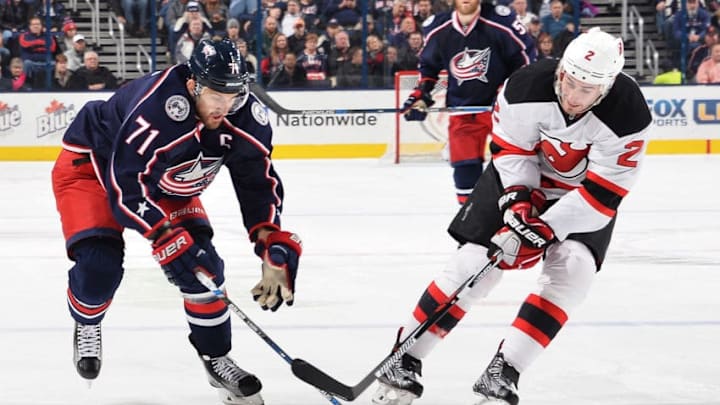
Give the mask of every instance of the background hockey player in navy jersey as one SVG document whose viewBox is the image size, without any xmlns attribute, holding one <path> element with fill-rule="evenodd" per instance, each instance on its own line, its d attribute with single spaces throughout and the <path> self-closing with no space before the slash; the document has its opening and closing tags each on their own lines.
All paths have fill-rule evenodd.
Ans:
<svg viewBox="0 0 720 405">
<path fill-rule="evenodd" d="M 405 102 L 403 107 L 405 120 L 424 120 L 427 115 L 425 109 L 434 103 L 431 93 L 442 70 L 448 70 L 448 85 L 446 103 L 447 107 L 476 106 L 491 106 L 496 96 L 498 88 L 511 73 L 534 60 L 534 43 L 512 10 L 505 6 L 480 6 L 479 0 L 455 0 L 455 11 L 427 19 L 424 24 L 425 45 L 420 54 L 419 61 L 420 80 L 418 85 Z M 458 202 L 464 203 L 482 171 L 487 136 L 492 128 L 491 115 L 490 111 L 478 113 L 452 113 L 449 119 L 449 151 Z"/>
<path fill-rule="evenodd" d="M 516 405 L 519 401 L 518 386 L 519 377 L 547 347 L 586 296 L 604 260 L 616 220 L 618 206 L 634 184 L 645 152 L 651 117 L 644 97 L 635 81 L 621 72 L 624 62 L 622 40 L 594 28 L 570 42 L 561 60 L 542 60 L 512 74 L 499 94 L 493 113 L 492 159 L 467 201 L 450 224 L 449 232 L 461 245 L 443 272 L 434 279 L 423 293 L 413 313 L 413 318 L 398 334 L 398 343 L 449 299 L 458 287 L 491 261 L 497 264 L 470 289 L 406 352 L 394 367 L 380 378 L 380 386 L 373 399 L 377 405 L 407 405 L 422 394 L 421 361 L 460 321 L 472 305 L 488 295 L 507 270 L 531 268 L 544 257 L 538 288 L 526 298 L 493 359 L 472 387 L 483 403 Z"/>
<path fill-rule="evenodd" d="M 281 230 L 280 220 L 283 198 L 283 185 L 272 164 L 271 128 L 264 108 L 249 91 L 246 63 L 231 41 L 199 41 L 189 62 L 136 80 L 117 91 L 108 101 L 90 102 L 83 107 L 63 137 L 63 149 L 52 172 L 53 186 L 69 258 L 75 262 L 69 272 L 68 305 L 76 324 L 74 335 L 74 363 L 79 374 L 90 381 L 98 376 L 102 363 L 101 322 L 122 279 L 124 250 L 123 229 L 130 228 L 138 231 L 151 243 L 154 256 L 170 281 L 180 289 L 190 330 L 189 340 L 202 360 L 212 386 L 218 388 L 224 403 L 262 405 L 260 379 L 240 368 L 228 355 L 231 348 L 231 324 L 227 306 L 198 282 L 194 273 L 200 271 L 211 276 L 220 288 L 224 289 L 224 263 L 212 244 L 213 231 L 199 196 L 224 166 L 228 169 L 242 213 L 244 225 L 262 261 L 261 281 L 251 290 L 254 298 L 265 309 L 276 310 L 283 303 L 292 304 L 301 243 L 295 234 Z"/>
</svg>

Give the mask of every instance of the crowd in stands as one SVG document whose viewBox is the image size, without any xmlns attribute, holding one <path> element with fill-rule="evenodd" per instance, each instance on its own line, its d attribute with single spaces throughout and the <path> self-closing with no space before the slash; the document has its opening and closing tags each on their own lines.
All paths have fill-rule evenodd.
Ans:
<svg viewBox="0 0 720 405">
<path fill-rule="evenodd" d="M 262 8 L 257 10 L 257 0 L 158 0 L 157 20 L 150 21 L 149 0 L 109 0 L 110 7 L 131 36 L 148 37 L 151 23 L 155 22 L 162 42 L 167 45 L 169 63 L 181 63 L 187 61 L 197 43 L 202 39 L 227 37 L 233 40 L 246 57 L 248 70 L 268 88 L 355 88 L 361 86 L 376 88 L 393 87 L 394 72 L 417 69 L 419 51 L 423 45 L 422 25 L 430 16 L 450 10 L 453 0 L 370 0 L 365 28 L 357 0 L 262 0 Z M 100 65 L 97 53 L 87 48 L 85 37 L 80 33 L 60 0 L 0 0 L 0 67 L 2 71 L 0 91 L 43 89 L 49 84 L 53 90 L 96 90 L 117 88 L 118 82 L 107 68 Z M 687 63 L 686 77 L 697 83 L 720 83 L 720 47 L 718 43 L 720 0 L 687 0 L 688 15 L 685 20 L 678 17 L 679 0 L 655 0 L 658 32 L 673 50 L 667 67 L 678 69 L 683 55 Z M 558 58 L 577 32 L 571 2 L 564 0 L 494 0 L 512 7 L 536 42 L 539 58 Z M 581 0 L 579 15 L 593 18 L 599 11 L 588 0 Z M 50 2 L 50 26 L 45 28 L 48 2 Z M 687 32 L 687 46 L 682 54 L 683 34 Z M 256 27 L 256 13 L 261 13 L 261 27 Z M 262 32 L 261 41 L 257 41 L 257 30 Z"/>
<path fill-rule="evenodd" d="M 0 5 L 0 23 L 3 34 L 0 40 L 0 66 L 2 73 L 0 80 L 0 91 L 23 91 L 36 89 L 67 90 L 79 91 L 111 89 L 118 88 L 117 80 L 109 69 L 99 64 L 98 53 L 86 49 L 85 37 L 77 32 L 77 27 L 70 17 L 66 15 L 64 6 L 54 0 L 45 0 L 41 3 L 22 0 L 9 0 Z M 45 26 L 46 20 L 47 1 L 51 1 L 49 31 Z"/>
</svg>

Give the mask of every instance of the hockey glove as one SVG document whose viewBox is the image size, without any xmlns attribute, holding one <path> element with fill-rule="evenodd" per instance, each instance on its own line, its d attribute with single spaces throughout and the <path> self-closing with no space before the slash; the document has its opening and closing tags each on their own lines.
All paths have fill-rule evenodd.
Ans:
<svg viewBox="0 0 720 405">
<path fill-rule="evenodd" d="M 505 224 L 491 239 L 491 248 L 488 252 L 493 252 L 498 248 L 504 253 L 498 267 L 505 270 L 518 269 L 526 269 L 535 265 L 541 258 L 546 248 L 556 240 L 554 233 L 550 226 L 537 217 L 539 205 L 541 208 L 545 201 L 544 195 L 538 190 L 532 192 L 525 186 L 515 186 L 507 189 L 498 201 L 499 207 L 503 214 L 503 220 Z"/>
<path fill-rule="evenodd" d="M 213 274 L 213 263 L 206 251 L 197 245 L 187 230 L 180 228 L 175 228 L 169 233 L 160 237 L 152 244 L 153 250 L 153 256 L 160 264 L 166 276 L 171 283 L 183 288 L 188 289 L 196 286 L 198 282 L 195 276 L 195 270 L 203 271 L 211 275 Z"/>
<path fill-rule="evenodd" d="M 302 243 L 298 235 L 283 231 L 276 231 L 271 233 L 263 240 L 257 239 L 255 251 L 262 259 L 262 278 L 251 291 L 254 300 L 265 310 L 269 309 L 274 312 L 285 302 L 290 306 L 294 303 L 295 280 L 299 263 L 299 258 L 302 252 Z"/>
<path fill-rule="evenodd" d="M 430 93 L 418 88 L 413 91 L 403 105 L 402 110 L 404 117 L 406 121 L 422 121 L 426 119 L 427 115 L 426 109 L 435 103 Z"/>
</svg>

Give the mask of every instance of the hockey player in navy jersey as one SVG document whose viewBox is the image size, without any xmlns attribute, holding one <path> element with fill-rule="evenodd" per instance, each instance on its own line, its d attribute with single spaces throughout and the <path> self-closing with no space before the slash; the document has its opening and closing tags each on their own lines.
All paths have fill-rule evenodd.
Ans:
<svg viewBox="0 0 720 405">
<path fill-rule="evenodd" d="M 428 18 L 424 23 L 425 47 L 420 51 L 419 64 L 420 77 L 418 85 L 403 104 L 404 118 L 409 121 L 424 120 L 427 115 L 425 109 L 433 104 L 432 92 L 441 71 L 448 70 L 448 85 L 446 103 L 447 107 L 478 106 L 491 106 L 496 96 L 498 88 L 515 70 L 533 61 L 535 57 L 534 43 L 512 10 L 505 6 L 480 5 L 480 0 L 455 0 L 455 11 Z M 463 204 L 482 171 L 484 159 L 486 140 L 492 127 L 490 110 L 478 113 L 453 113 L 449 119 L 449 152 L 458 202 Z"/>
<path fill-rule="evenodd" d="M 492 260 L 496 265 L 461 296 L 459 300 L 381 377 L 373 401 L 382 405 L 408 405 L 424 391 L 420 379 L 422 359 L 456 326 L 471 307 L 489 294 L 508 270 L 529 269 L 544 258 L 537 290 L 527 296 L 493 359 L 471 389 L 481 398 L 479 404 L 519 404 L 518 382 L 520 377 L 551 342 L 586 296 L 604 260 L 616 220 L 618 206 L 636 181 L 645 152 L 651 116 L 644 97 L 635 81 L 623 73 L 624 53 L 622 40 L 594 28 L 570 42 L 561 60 L 543 60 L 515 72 L 500 91 L 493 113 L 492 159 L 467 201 L 450 224 L 448 231 L 461 245 L 442 273 L 433 280 L 421 296 L 410 321 L 398 332 L 398 343 L 449 299 L 457 288 Z"/>
<path fill-rule="evenodd" d="M 167 277 L 181 291 L 190 332 L 189 338 L 201 359 L 212 386 L 217 388 L 225 404 L 262 405 L 260 380 L 237 365 L 228 355 L 231 348 L 231 325 L 227 306 L 196 280 L 195 272 L 205 272 L 224 291 L 224 262 L 212 244 L 213 231 L 199 196 L 210 184 L 223 166 L 228 169 L 242 213 L 244 225 L 262 263 L 260 281 L 250 292 L 262 308 L 274 311 L 284 302 L 291 306 L 294 298 L 294 282 L 302 249 L 299 237 L 279 227 L 284 188 L 271 162 L 271 128 L 264 108 L 250 92 L 245 62 L 231 41 L 199 41 L 189 62 L 135 80 L 119 90 L 109 100 L 86 103 L 64 135 L 63 147 L 52 172 L 53 187 L 69 257 L 75 263 L 69 272 L 68 305 L 75 323 L 74 338 L 74 363 L 79 374 L 90 381 L 98 376 L 102 363 L 101 322 L 123 277 L 124 243 L 122 233 L 125 227 L 139 231 L 151 244 L 154 256 Z"/>
</svg>

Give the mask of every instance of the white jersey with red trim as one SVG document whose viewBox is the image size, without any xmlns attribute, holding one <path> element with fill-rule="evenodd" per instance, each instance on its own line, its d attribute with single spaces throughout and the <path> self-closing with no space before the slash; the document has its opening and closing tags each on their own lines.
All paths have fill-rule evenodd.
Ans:
<svg viewBox="0 0 720 405">
<path fill-rule="evenodd" d="M 615 216 L 618 206 L 635 182 L 646 150 L 648 129 L 651 123 L 651 115 L 644 97 L 635 81 L 625 74 L 620 74 L 606 97 L 589 111 L 577 117 L 568 116 L 561 108 L 554 87 L 555 73 L 558 61 L 544 60 L 518 71 L 509 78 L 498 97 L 493 116 L 493 162 L 503 186 L 524 185 L 533 189 L 540 188 L 550 200 L 559 200 L 540 217 L 551 226 L 559 240 L 564 240 L 568 234 L 590 232 L 603 228 Z"/>
</svg>

